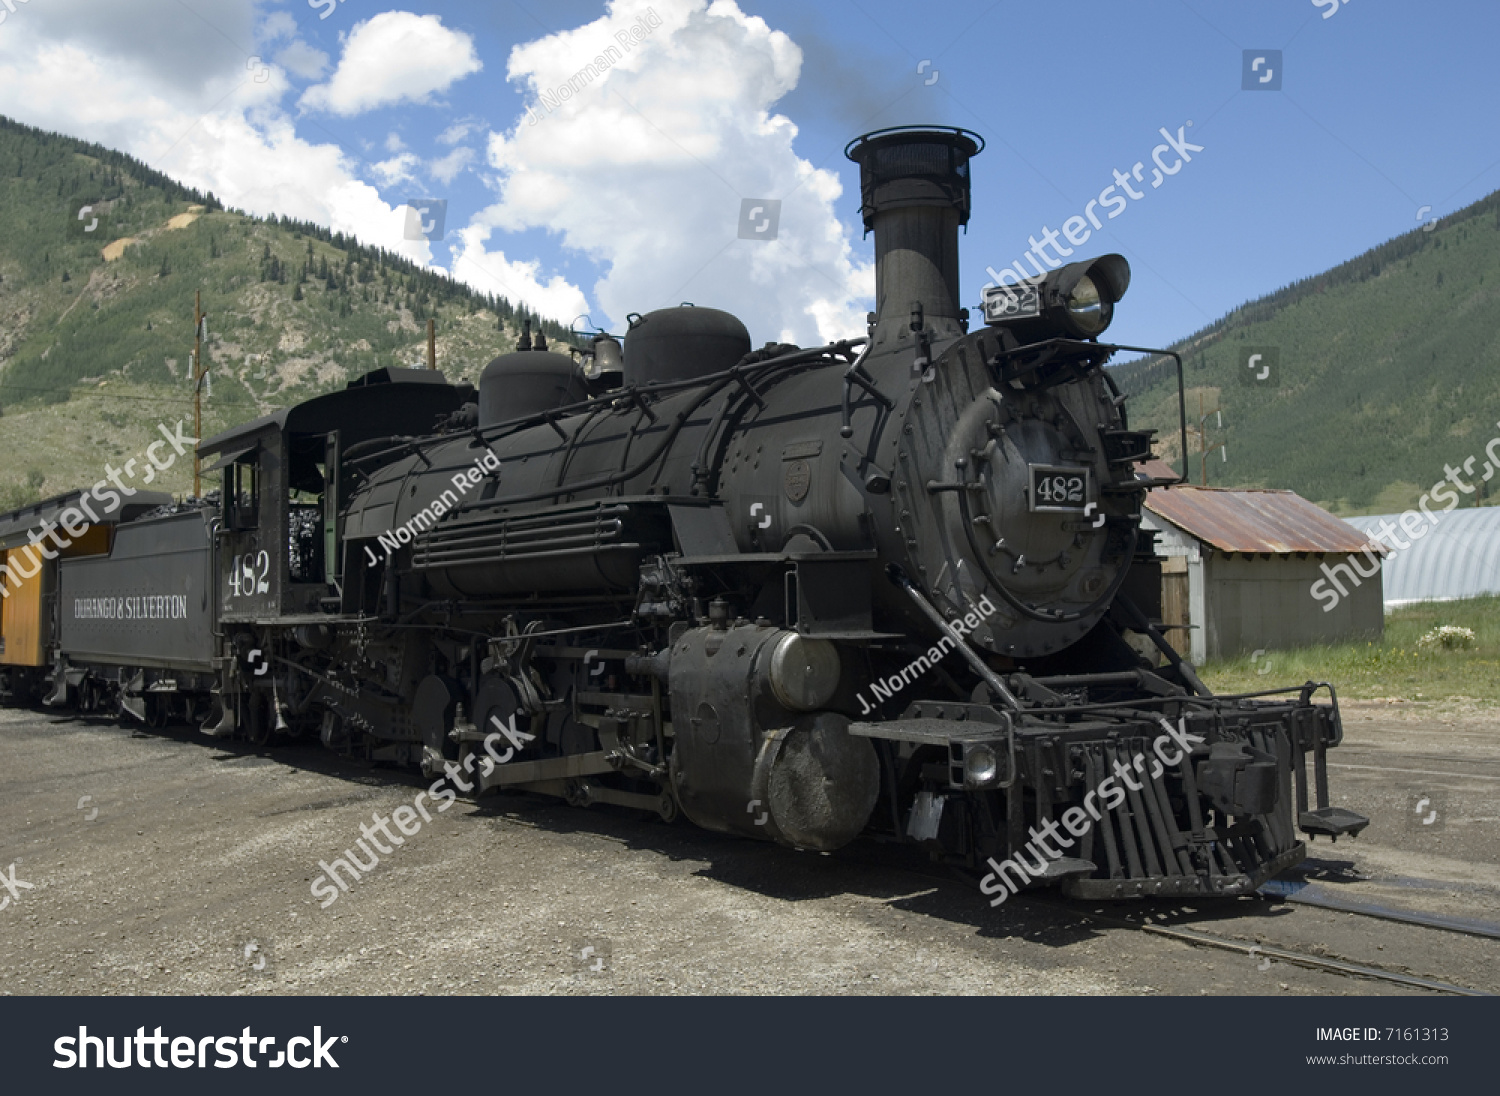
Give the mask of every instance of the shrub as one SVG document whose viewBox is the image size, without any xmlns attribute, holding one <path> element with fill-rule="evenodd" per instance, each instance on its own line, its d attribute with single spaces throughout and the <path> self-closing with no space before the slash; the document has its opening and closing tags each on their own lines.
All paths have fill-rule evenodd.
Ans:
<svg viewBox="0 0 1500 1096">
<path fill-rule="evenodd" d="M 1432 629 L 1419 638 L 1416 645 L 1420 649 L 1429 651 L 1442 650 L 1465 650 L 1474 648 L 1476 637 L 1474 631 L 1465 627 L 1444 625 Z"/>
</svg>

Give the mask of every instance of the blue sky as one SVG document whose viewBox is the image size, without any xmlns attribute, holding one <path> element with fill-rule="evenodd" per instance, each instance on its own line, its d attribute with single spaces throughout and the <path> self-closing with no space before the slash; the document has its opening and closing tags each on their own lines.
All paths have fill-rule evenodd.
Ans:
<svg viewBox="0 0 1500 1096">
<path fill-rule="evenodd" d="M 931 122 L 975 129 L 989 145 L 974 164 L 974 213 L 963 246 L 964 303 L 975 306 L 988 273 L 1020 257 L 1030 238 L 1085 214 L 1091 198 L 1102 224 L 1077 255 L 1122 251 L 1135 275 L 1110 336 L 1128 343 L 1166 345 L 1244 302 L 1333 265 L 1500 188 L 1500 91 L 1492 77 L 1500 5 L 1473 0 L 1415 5 L 1386 0 L 1173 0 L 1057 3 L 725 2 L 658 0 L 408 3 L 319 0 L 30 0 L 0 23 L 0 113 L 123 149 L 242 208 L 319 219 L 570 320 L 577 310 L 619 329 L 626 315 L 687 299 L 741 313 L 757 342 L 791 336 L 805 343 L 848 331 L 870 306 L 872 248 L 857 226 L 857 172 L 841 153 L 852 136 L 885 125 Z M 403 205 L 410 197 L 447 199 L 444 239 L 407 241 Z M 783 200 L 776 241 L 738 238 L 743 199 Z M 1152 189 L 1153 160 L 1163 129 L 1203 148 Z M 1267 59 L 1274 90 L 1242 90 L 1245 50 Z M 1100 193 L 1140 162 L 1139 198 L 1108 206 Z M 564 99 L 559 89 L 598 57 L 607 62 Z"/>
</svg>

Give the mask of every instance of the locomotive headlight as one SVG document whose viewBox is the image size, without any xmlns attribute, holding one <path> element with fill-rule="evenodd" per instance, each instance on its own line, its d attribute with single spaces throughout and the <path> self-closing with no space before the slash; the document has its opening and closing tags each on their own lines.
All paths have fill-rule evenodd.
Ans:
<svg viewBox="0 0 1500 1096">
<path fill-rule="evenodd" d="M 969 788 L 982 788 L 992 784 L 998 779 L 998 759 L 994 748 L 985 744 L 970 745 L 965 749 L 963 766 L 965 786 Z"/>
<path fill-rule="evenodd" d="M 1100 333 L 1107 327 L 1112 317 L 1113 304 L 1101 296 L 1093 280 L 1084 275 L 1067 297 L 1066 306 L 1072 325 L 1087 337 Z"/>
<path fill-rule="evenodd" d="M 826 640 L 805 637 L 795 633 L 788 633 L 776 642 L 770 659 L 768 677 L 774 696 L 784 707 L 797 711 L 811 711 L 821 708 L 832 698 L 838 687 L 842 674 L 841 660 L 834 644 Z"/>
<path fill-rule="evenodd" d="M 1016 284 L 992 286 L 984 290 L 985 323 L 1010 331 L 1020 345 L 1059 336 L 1077 339 L 1094 339 L 1107 328 L 1113 317 L 1114 304 L 1124 295 L 1130 280 L 1129 263 L 1119 254 L 1109 254 L 1093 260 L 1066 265 L 1043 276 Z"/>
</svg>

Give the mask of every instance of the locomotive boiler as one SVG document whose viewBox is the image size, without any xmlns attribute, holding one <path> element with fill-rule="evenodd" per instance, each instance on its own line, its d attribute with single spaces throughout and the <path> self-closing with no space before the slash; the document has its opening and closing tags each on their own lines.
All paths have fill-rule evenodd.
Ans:
<svg viewBox="0 0 1500 1096">
<path fill-rule="evenodd" d="M 1313 684 L 1250 697 L 1214 697 L 1160 633 L 1160 566 L 1140 522 L 1152 432 L 1130 429 L 1123 399 L 1103 367 L 1119 347 L 1098 341 L 1130 283 L 1126 260 L 1111 254 L 986 292 L 982 324 L 960 307 L 958 237 L 970 214 L 970 163 L 983 144 L 964 130 L 902 128 L 859 137 L 846 151 L 860 166 L 861 217 L 876 246 L 877 306 L 864 337 L 815 348 L 753 344 L 732 314 L 691 305 L 632 316 L 622 343 L 601 331 L 578 358 L 530 340 L 490 364 L 473 392 L 431 373 L 391 370 L 202 443 L 226 477 L 215 545 L 218 574 L 215 734 L 317 733 L 329 747 L 418 766 L 467 795 L 512 788 L 634 808 L 800 849 L 835 850 L 861 835 L 920 844 L 944 860 L 972 866 L 1033 852 L 1019 878 L 1090 898 L 1245 893 L 1306 855 L 1299 834 L 1356 834 L 1366 819 L 1329 805 L 1324 755 L 1342 736 L 1334 690 Z M 1077 840 L 1041 856 L 1035 841 L 1063 824 Z M 1141 765 L 1167 733 L 1176 758 Z"/>
</svg>

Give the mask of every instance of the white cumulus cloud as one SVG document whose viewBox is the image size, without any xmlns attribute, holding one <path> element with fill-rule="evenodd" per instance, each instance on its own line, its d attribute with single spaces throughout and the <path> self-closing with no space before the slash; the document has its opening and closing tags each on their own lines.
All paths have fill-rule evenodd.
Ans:
<svg viewBox="0 0 1500 1096">
<path fill-rule="evenodd" d="M 276 54 L 274 59 L 281 66 L 294 74 L 306 79 L 318 79 L 326 71 L 329 61 L 328 55 L 298 38 Z"/>
<path fill-rule="evenodd" d="M 603 18 L 520 46 L 509 57 L 508 78 L 525 86 L 533 107 L 511 130 L 490 137 L 488 156 L 498 175 L 499 201 L 475 218 L 476 226 L 507 230 L 546 229 L 605 269 L 591 291 L 616 324 L 630 311 L 644 311 L 688 300 L 740 314 L 757 342 L 775 339 L 806 343 L 861 334 L 874 271 L 856 259 L 835 211 L 842 189 L 835 173 L 815 168 L 792 149 L 798 129 L 771 109 L 798 81 L 802 53 L 789 38 L 728 0 L 610 1 Z M 781 200 L 779 229 L 775 241 L 738 239 L 739 214 L 745 198 Z"/>
<path fill-rule="evenodd" d="M 392 186 L 402 181 L 415 181 L 414 169 L 420 165 L 420 159 L 414 154 L 406 152 L 386 160 L 372 164 L 371 169 L 383 185 Z"/>
<path fill-rule="evenodd" d="M 482 127 L 478 121 L 470 119 L 466 119 L 455 122 L 437 136 L 437 141 L 445 145 L 454 145 L 465 139 L 473 132 Z"/>
<path fill-rule="evenodd" d="M 308 88 L 299 101 L 303 109 L 349 116 L 404 101 L 425 103 L 460 79 L 483 68 L 470 35 L 444 27 L 439 16 L 387 10 L 355 26 L 345 40 L 339 64 L 327 83 Z"/>
<path fill-rule="evenodd" d="M 457 232 L 459 243 L 454 249 L 453 276 L 483 292 L 492 292 L 528 306 L 540 313 L 564 323 L 589 310 L 583 291 L 559 275 L 553 275 L 544 282 L 540 274 L 540 265 L 537 261 L 508 260 L 503 251 L 489 251 L 486 246 L 492 230 L 482 225 L 471 225 Z"/>
<path fill-rule="evenodd" d="M 72 135 L 126 152 L 190 186 L 213 193 L 224 203 L 259 215 L 280 214 L 317 223 L 404 254 L 421 264 L 432 261 L 429 243 L 404 239 L 404 209 L 386 204 L 373 186 L 358 178 L 356 157 L 336 144 L 308 141 L 297 135 L 291 118 L 276 105 L 289 89 L 284 73 L 274 68 L 258 83 L 241 54 L 226 55 L 216 73 L 204 70 L 201 87 L 185 89 L 178 73 L 138 62 L 150 59 L 149 31 L 156 21 L 167 27 L 181 21 L 181 6 L 145 0 L 135 14 L 146 23 L 134 26 L 135 36 L 119 38 L 113 51 L 103 42 L 79 39 L 66 27 L 57 32 L 44 20 L 9 20 L 0 39 L 0 112 L 32 125 Z"/>
<path fill-rule="evenodd" d="M 465 147 L 458 147 L 442 157 L 433 161 L 429 166 L 430 175 L 445 184 L 449 183 L 476 158 L 475 150 Z"/>
</svg>

